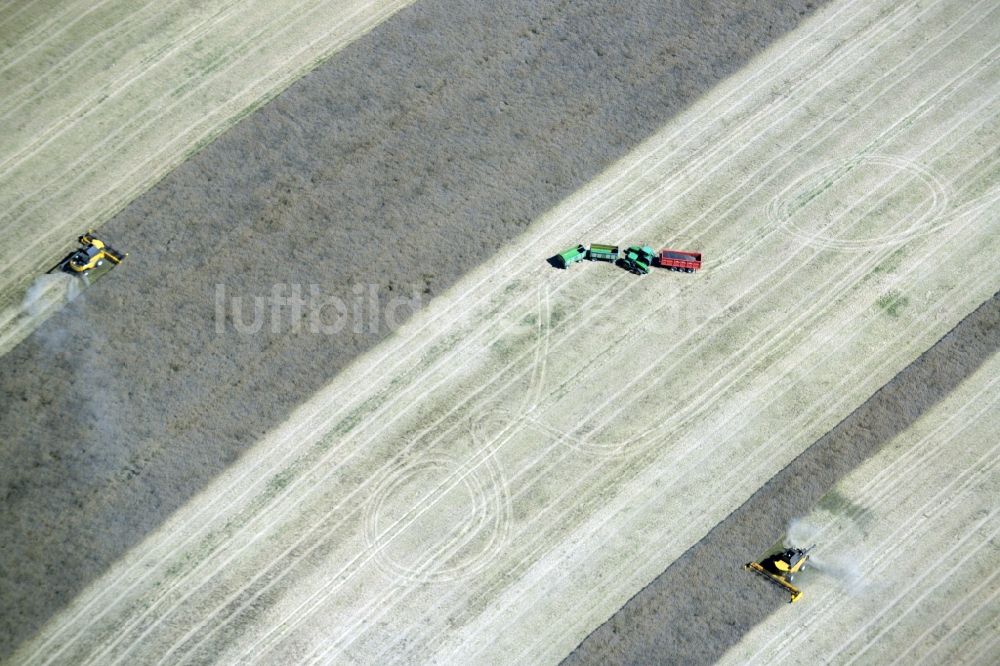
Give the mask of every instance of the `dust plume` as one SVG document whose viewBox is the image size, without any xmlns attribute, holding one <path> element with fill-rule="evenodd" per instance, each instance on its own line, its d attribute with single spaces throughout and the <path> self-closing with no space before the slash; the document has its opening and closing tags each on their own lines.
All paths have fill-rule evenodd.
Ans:
<svg viewBox="0 0 1000 666">
<path fill-rule="evenodd" d="M 852 595 L 861 593 L 870 586 L 861 564 L 867 557 L 861 546 L 860 531 L 849 521 L 839 520 L 835 517 L 821 514 L 820 517 L 803 517 L 792 519 L 789 524 L 785 539 L 786 547 L 808 548 L 815 545 L 806 565 L 806 570 L 812 570 L 835 580 L 839 586 Z"/>
</svg>

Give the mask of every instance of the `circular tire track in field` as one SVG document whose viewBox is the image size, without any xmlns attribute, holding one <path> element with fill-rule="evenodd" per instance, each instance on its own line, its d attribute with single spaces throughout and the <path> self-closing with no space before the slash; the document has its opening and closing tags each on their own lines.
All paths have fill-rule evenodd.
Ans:
<svg viewBox="0 0 1000 666">
<path fill-rule="evenodd" d="M 506 543 L 511 521 L 510 495 L 504 477 L 490 447 L 475 446 L 479 453 L 467 461 L 445 453 L 426 454 L 387 475 L 377 486 L 365 511 L 364 538 L 377 566 L 392 578 L 424 583 L 451 582 L 474 575 L 489 565 Z M 475 423 L 469 428 L 473 443 L 479 444 L 481 424 Z M 436 486 L 431 496 L 424 499 L 427 485 Z M 421 508 L 428 503 L 432 506 L 426 510 Z"/>
<path fill-rule="evenodd" d="M 530 413 L 536 406 L 543 386 L 548 349 L 551 314 L 547 288 L 538 288 L 535 351 L 526 389 L 516 414 L 502 408 L 476 414 L 469 419 L 467 429 L 472 446 L 470 458 L 463 460 L 443 452 L 426 454 L 390 472 L 379 483 L 367 504 L 364 520 L 364 538 L 377 566 L 391 578 L 430 583 L 449 582 L 471 576 L 488 566 L 506 543 L 509 534 L 512 511 L 509 487 L 495 456 L 496 445 L 519 421 L 519 415 Z M 414 562 L 404 561 L 393 544 L 410 545 L 416 557 Z M 426 499 L 420 489 L 428 487 L 418 479 L 437 476 L 436 490 Z M 410 502 L 431 503 L 431 508 L 425 511 Z M 475 534 L 488 534 L 484 540 L 477 540 Z M 469 516 L 461 516 L 464 508 L 470 508 Z"/>
<path fill-rule="evenodd" d="M 829 163 L 805 174 L 790 184 L 770 202 L 767 208 L 767 215 L 770 221 L 785 232 L 811 246 L 844 251 L 862 251 L 900 244 L 918 235 L 928 233 L 938 228 L 949 203 L 949 191 L 943 180 L 929 168 L 909 159 L 887 155 L 873 154 L 853 157 L 847 160 Z M 837 237 L 834 231 L 814 231 L 806 227 L 797 219 L 804 210 L 809 204 L 819 197 L 838 180 L 855 169 L 894 169 L 899 175 L 888 182 L 891 187 L 902 178 L 915 179 L 917 185 L 926 191 L 930 203 L 925 208 L 912 210 L 908 224 L 899 231 L 879 236 L 848 238 Z M 854 224 L 858 218 L 847 218 L 846 224 Z M 866 193 L 858 192 L 859 199 Z"/>
</svg>

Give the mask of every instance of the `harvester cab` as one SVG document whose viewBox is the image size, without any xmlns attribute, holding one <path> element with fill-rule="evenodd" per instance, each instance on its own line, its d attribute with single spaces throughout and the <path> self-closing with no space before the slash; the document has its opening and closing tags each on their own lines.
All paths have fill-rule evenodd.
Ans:
<svg viewBox="0 0 1000 666">
<path fill-rule="evenodd" d="M 790 603 L 795 603 L 804 593 L 792 583 L 794 575 L 805 569 L 805 565 L 815 545 L 805 549 L 792 547 L 781 550 L 765 557 L 759 562 L 751 562 L 745 565 L 747 569 L 760 575 L 786 590 L 790 595 Z"/>
</svg>

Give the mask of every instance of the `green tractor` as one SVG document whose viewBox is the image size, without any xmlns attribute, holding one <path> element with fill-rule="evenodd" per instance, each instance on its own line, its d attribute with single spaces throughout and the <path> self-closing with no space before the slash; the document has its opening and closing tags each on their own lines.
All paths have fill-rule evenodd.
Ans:
<svg viewBox="0 0 1000 666">
<path fill-rule="evenodd" d="M 653 263 L 656 255 L 653 249 L 648 246 L 630 246 L 618 260 L 618 265 L 633 273 L 640 275 L 648 274 L 650 267 Z"/>
</svg>

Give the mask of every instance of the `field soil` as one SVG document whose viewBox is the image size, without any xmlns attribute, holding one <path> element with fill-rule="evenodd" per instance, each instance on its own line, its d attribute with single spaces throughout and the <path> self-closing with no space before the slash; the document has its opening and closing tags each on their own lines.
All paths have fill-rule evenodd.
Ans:
<svg viewBox="0 0 1000 666">
<path fill-rule="evenodd" d="M 928 572 L 923 548 L 945 552 L 956 537 L 970 536 L 969 549 L 986 545 L 967 533 L 983 526 L 947 517 L 955 505 L 942 502 L 916 511 L 911 504 L 945 488 L 966 488 L 970 475 L 978 474 L 979 496 L 952 500 L 969 503 L 973 514 L 984 507 L 982 489 L 994 488 L 1000 476 L 994 468 L 998 457 L 986 435 L 997 403 L 996 386 L 1000 356 L 1000 292 L 987 301 L 832 430 L 809 447 L 583 641 L 563 664 L 709 664 L 724 658 L 733 664 L 844 660 L 862 653 L 841 652 L 835 638 L 821 644 L 808 642 L 805 626 L 828 637 L 846 636 L 863 626 L 856 615 L 849 620 L 835 616 L 842 604 L 853 605 L 859 593 L 879 597 L 883 605 L 873 608 L 869 598 L 863 616 L 873 634 L 891 630 L 895 615 L 887 615 L 894 593 L 907 587 L 898 568 L 928 583 L 911 587 L 938 597 L 933 612 L 920 611 L 907 634 L 894 634 L 891 648 L 865 658 L 882 663 L 914 645 L 897 641 L 916 628 L 934 634 L 916 655 L 937 649 L 935 662 L 960 663 L 965 655 L 985 653 L 954 641 L 936 647 L 942 633 L 963 623 L 965 633 L 985 638 L 980 631 L 996 619 L 996 614 L 967 612 L 929 587 L 932 582 L 944 587 L 962 582 Z M 816 585 L 812 572 L 796 577 L 807 595 L 787 611 L 789 594 L 744 571 L 743 564 L 760 558 L 773 543 L 815 548 L 807 571 L 815 569 L 832 578 Z M 931 534 L 915 529 L 932 508 L 936 519 Z M 975 593 L 987 603 L 1000 586 L 988 582 Z M 875 530 L 896 529 L 892 542 L 871 541 Z M 995 547 L 982 553 L 979 562 L 996 561 Z M 918 546 L 898 529 L 907 523 Z M 861 497 L 858 479 L 870 484 L 863 488 L 872 497 Z M 911 510 L 904 522 L 896 512 L 903 506 Z M 969 456 L 980 466 L 969 469 Z M 950 625 L 940 618 L 949 613 Z"/>
<path fill-rule="evenodd" d="M 166 0 L 158 2 L 64 0 L 60 2 L 10 2 L 0 9 L 0 127 L 0 226 L 6 239 L 0 250 L 0 356 L 10 350 L 52 312 L 22 303 L 36 278 L 72 249 L 78 235 L 105 222 L 195 152 L 325 58 L 408 4 L 408 0 L 201 1 Z"/>
<path fill-rule="evenodd" d="M 575 237 L 563 221 L 541 236 L 518 239 L 531 223 L 620 158 L 811 12 L 814 2 L 572 2 L 473 3 L 427 0 L 399 12 L 354 42 L 172 172 L 98 230 L 130 258 L 6 354 L 0 373 L 0 534 L 0 657 L 7 654 L 129 551 L 143 558 L 137 544 L 217 477 L 249 450 L 351 362 L 391 332 L 390 310 L 400 321 L 475 268 L 489 267 L 498 248 L 518 247 L 518 290 L 557 279 L 544 269 L 544 257 Z M 32 92 L 34 77 L 69 55 L 64 83 L 59 70 L 39 77 L 39 85 L 66 86 L 40 94 L 5 150 L 25 162 L 4 181 L 5 229 L 18 256 L 4 255 L 6 265 L 50 255 L 53 261 L 84 225 L 104 219 L 253 103 L 402 3 L 373 3 L 346 24 L 339 21 L 356 3 L 202 3 L 205 13 L 170 3 L 129 4 L 75 2 L 42 17 L 11 7 L 0 8 L 11 24 L 33 18 L 4 56 Z M 313 325 L 282 310 L 254 330 L 255 300 L 310 294 L 314 284 L 323 303 L 339 297 L 350 307 L 347 326 Z M 43 648 L 29 659 L 76 661 L 107 637 L 102 628 Z M 347 393 L 328 399 L 343 407 L 391 377 L 370 358 L 371 377 L 353 376 Z M 255 510 L 274 506 L 282 488 L 302 488 L 294 470 L 261 474 L 268 489 Z M 295 461 L 316 442 L 295 438 L 296 443 L 268 441 Z M 104 68 L 86 60 L 91 49 L 99 61 L 120 44 L 120 65 Z M 28 261 L 5 273 L 26 286 L 37 264 Z M 43 320 L 51 291 L 37 287 L 45 296 L 19 336 Z M 366 463 L 338 481 L 364 488 Z M 414 343 L 393 359 L 410 364 L 425 349 Z M 208 31 L 186 47 L 179 41 L 188 28 Z M 117 657 L 127 634 L 95 661 Z M 440 307 L 456 315 L 467 307 L 445 299 Z M 191 564 L 218 551 L 211 539 Z M 88 17 L 60 32 L 77 10 Z M 138 67 L 134 86 L 118 79 Z M 51 130 L 60 138 L 30 148 Z M 44 32 L 37 51 L 23 45 Z M 387 451 L 372 449 L 377 470 Z M 161 560 L 174 576 L 188 570 Z M 241 89 L 271 76 L 242 97 Z M 213 529 L 198 518 L 190 527 Z M 63 44 L 50 54 L 50 37 Z"/>
<path fill-rule="evenodd" d="M 310 188 L 275 172 L 265 210 L 232 194 L 244 192 L 261 165 L 250 160 L 228 162 L 224 171 L 201 152 L 165 181 L 200 192 L 184 204 L 253 223 L 230 230 L 225 244 L 209 224 L 187 234 L 153 234 L 177 200 L 158 189 L 111 226 L 147 257 L 178 257 L 187 287 L 154 269 L 161 261 L 132 262 L 129 289 L 108 278 L 8 356 L 29 402 L 47 385 L 42 332 L 110 311 L 125 320 L 99 330 L 133 336 L 81 349 L 68 339 L 51 366 L 67 390 L 50 415 L 69 413 L 81 389 L 66 367 L 77 352 L 92 351 L 102 370 L 119 358 L 149 374 L 146 384 L 117 384 L 111 419 L 143 405 L 142 418 L 119 423 L 137 445 L 115 453 L 136 466 L 121 465 L 103 448 L 92 469 L 115 469 L 82 493 L 99 531 L 133 538 L 140 528 L 109 529 L 127 498 L 154 509 L 201 490 L 123 556 L 17 652 L 18 662 L 124 663 L 364 662 L 555 663 L 771 479 L 991 296 L 999 283 L 996 3 L 843 1 L 828 6 L 577 189 L 588 146 L 607 156 L 608 122 L 626 106 L 661 112 L 646 99 L 622 93 L 612 72 L 594 72 L 609 52 L 648 58 L 648 67 L 663 59 L 649 44 L 620 37 L 573 51 L 567 67 L 546 67 L 471 37 L 462 62 L 499 78 L 435 80 L 420 67 L 390 70 L 413 85 L 364 82 L 390 98 L 414 90 L 456 102 L 447 114 L 433 104 L 388 113 L 367 126 L 388 128 L 380 146 L 358 146 L 383 157 L 363 170 L 346 161 Z M 327 381 L 363 342 L 284 330 L 240 339 L 227 321 L 218 334 L 212 321 L 214 282 L 246 296 L 278 282 L 352 283 L 363 270 L 387 290 L 390 274 L 371 271 L 372 256 L 405 247 L 390 263 L 393 277 L 436 269 L 426 284 L 438 296 L 395 333 Z M 693 275 L 659 271 L 641 278 L 604 263 L 553 270 L 543 258 L 578 242 L 645 243 L 703 251 L 703 270 Z M 605 4 L 562 6 L 550 21 L 544 5 L 501 16 L 540 58 L 571 56 L 545 48 L 601 24 L 597 35 L 656 23 L 644 18 L 634 25 Z M 281 97 L 213 145 L 256 147 L 276 165 L 314 164 L 311 152 L 280 152 L 267 130 L 285 128 L 290 146 L 343 135 L 297 121 Z M 10 413 L 13 461 L 51 458 L 53 429 L 38 437 L 27 423 Z M 18 524 L 14 562 L 43 581 L 44 538 Z M 19 505 L 35 511 L 67 501 L 66 491 L 35 490 L 25 470 Z M 403 181 L 416 157 L 449 136 L 455 141 L 423 179 Z M 582 125 L 537 124 L 558 100 L 579 100 Z M 385 233 L 360 247 L 365 253 L 343 255 L 342 230 L 365 225 Z M 447 4 L 419 4 L 395 17 L 426 18 L 430 32 L 455 16 L 426 14 Z M 85 523 L 78 513 L 48 517 L 69 543 Z M 574 192 L 535 220 L 529 204 L 569 186 Z M 302 108 L 331 109 L 329 91 L 302 87 Z M 338 65 L 302 80 L 335 76 L 365 50 L 348 48 Z M 226 246 L 251 253 L 256 271 L 220 252 Z M 413 26 L 385 22 L 373 35 L 400 28 L 403 41 L 415 39 Z M 473 152 L 458 172 L 445 156 L 467 146 Z M 492 158 L 475 162 L 491 127 Z M 215 186 L 225 191 L 214 210 L 203 196 Z M 715 7 L 703 26 L 725 32 Z M 329 219 L 307 236 L 299 221 Z M 182 251 L 196 240 L 220 254 Z M 659 82 L 647 89 L 668 98 L 676 90 Z"/>
</svg>

